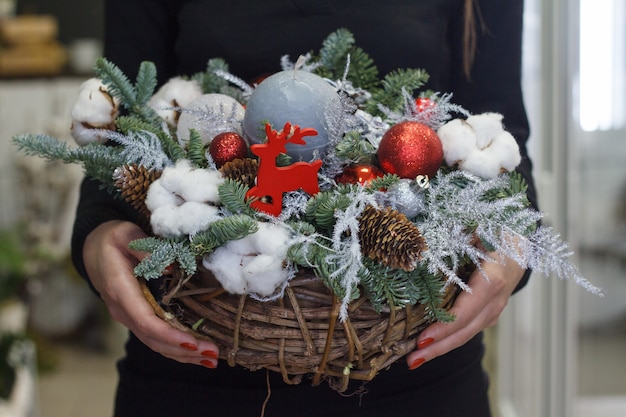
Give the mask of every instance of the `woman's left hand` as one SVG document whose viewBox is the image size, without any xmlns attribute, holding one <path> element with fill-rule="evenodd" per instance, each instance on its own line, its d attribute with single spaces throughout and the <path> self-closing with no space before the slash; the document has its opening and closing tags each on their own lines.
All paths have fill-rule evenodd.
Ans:
<svg viewBox="0 0 626 417">
<path fill-rule="evenodd" d="M 473 292 L 463 292 L 459 294 L 453 306 L 450 310 L 456 317 L 452 323 L 435 323 L 424 330 L 417 339 L 417 349 L 408 354 L 406 358 L 407 364 L 412 371 L 424 363 L 444 354 L 463 345 L 481 331 L 496 324 L 511 295 L 524 274 L 524 270 L 516 263 L 508 258 L 502 263 L 491 261 L 483 263 L 483 268 L 488 280 L 477 270 L 473 273 L 468 282 Z M 495 259 L 499 259 L 497 254 L 492 253 L 488 254 Z"/>
</svg>

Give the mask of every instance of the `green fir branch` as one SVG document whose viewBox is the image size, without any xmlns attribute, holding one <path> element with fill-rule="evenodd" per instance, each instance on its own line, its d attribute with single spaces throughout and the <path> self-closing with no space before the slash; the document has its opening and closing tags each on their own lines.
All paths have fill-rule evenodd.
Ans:
<svg viewBox="0 0 626 417">
<path fill-rule="evenodd" d="M 342 75 L 345 69 L 346 62 L 346 58 L 355 43 L 355 38 L 351 32 L 344 28 L 341 28 L 330 34 L 323 42 L 319 54 L 319 58 L 324 68 L 334 75 L 335 80 Z"/>
<path fill-rule="evenodd" d="M 116 120 L 116 126 L 119 131 L 127 136 L 130 132 L 147 131 L 153 133 L 158 137 L 164 152 L 173 162 L 186 158 L 187 154 L 181 145 L 165 130 L 160 126 L 147 122 L 136 115 L 126 115 L 124 116 L 119 116 Z"/>
<path fill-rule="evenodd" d="M 119 99 L 122 106 L 145 121 L 156 126 L 161 126 L 161 120 L 154 110 L 147 106 L 146 103 L 141 101 L 145 99 L 145 94 L 152 84 L 149 66 L 154 64 L 147 63 L 143 65 L 144 69 L 139 80 L 143 83 L 141 86 L 141 95 L 139 92 L 139 88 L 131 83 L 127 76 L 114 64 L 103 58 L 99 58 L 96 62 L 95 70 L 96 74 L 107 87 L 107 91 L 113 96 Z"/>
<path fill-rule="evenodd" d="M 372 99 L 368 102 L 366 110 L 373 114 L 381 114 L 378 105 L 381 105 L 393 111 L 398 111 L 402 109 L 404 105 L 404 99 L 403 90 L 412 95 L 415 89 L 422 87 L 428 81 L 429 75 L 424 69 L 398 69 L 387 74 L 382 81 L 382 89 L 372 92 Z"/>
<path fill-rule="evenodd" d="M 352 33 L 345 28 L 341 28 L 331 34 L 324 40 L 321 48 L 318 53 L 318 58 L 321 66 L 315 69 L 315 73 L 323 77 L 338 80 L 343 78 L 349 58 L 350 62 L 349 70 L 346 78 L 356 87 L 362 88 L 368 90 L 377 88 L 380 82 L 378 69 L 373 60 L 364 50 L 359 47 L 355 46 L 355 39 Z"/>
<path fill-rule="evenodd" d="M 400 177 L 394 174 L 385 174 L 383 177 L 379 177 L 372 180 L 367 184 L 366 188 L 371 191 L 386 190 L 397 184 L 400 180 Z"/>
<path fill-rule="evenodd" d="M 140 65 L 138 72 L 136 84 L 136 102 L 138 106 L 145 107 L 154 94 L 157 84 L 157 72 L 155 64 L 151 62 L 144 61 Z"/>
<path fill-rule="evenodd" d="M 198 81 L 204 94 L 215 93 L 222 93 L 224 88 L 228 87 L 228 81 L 216 74 L 216 71 L 220 71 L 229 72 L 229 67 L 225 60 L 221 58 L 214 58 L 209 60 L 205 71 L 196 74 L 192 76 L 192 79 Z"/>
<path fill-rule="evenodd" d="M 162 130 L 158 136 L 164 151 L 173 162 L 177 162 L 178 160 L 185 159 L 187 155 L 184 149 L 172 136 L 163 131 Z"/>
<path fill-rule="evenodd" d="M 430 273 L 425 268 L 419 268 L 413 271 L 417 275 L 414 280 L 414 285 L 418 288 L 421 295 L 418 299 L 419 304 L 424 305 L 426 317 L 430 320 L 448 323 L 454 321 L 455 316 L 442 307 L 444 297 L 443 286 L 444 281 L 440 276 L 436 276 Z"/>
<path fill-rule="evenodd" d="M 488 190 L 483 197 L 483 201 L 494 201 L 511 197 L 518 195 L 526 195 L 528 186 L 523 176 L 517 171 L 507 173 L 509 179 L 508 186 L 496 189 Z M 525 203 L 529 204 L 527 198 Z"/>
<path fill-rule="evenodd" d="M 207 159 L 205 155 L 206 150 L 202 141 L 202 139 L 199 133 L 196 129 L 189 129 L 189 140 L 187 144 L 187 157 L 191 162 L 194 166 L 201 168 L 206 168 L 208 164 Z"/>
<path fill-rule="evenodd" d="M 108 93 L 120 100 L 122 106 L 130 110 L 137 100 L 137 93 L 131 82 L 123 71 L 113 63 L 104 58 L 100 58 L 96 60 L 95 71 L 97 77 L 101 79 L 103 83 L 107 86 Z"/>
<path fill-rule="evenodd" d="M 86 175 L 101 182 L 107 186 L 113 184 L 112 172 L 118 167 L 124 164 L 125 160 L 121 154 L 122 148 L 93 143 L 82 147 L 71 147 L 65 142 L 51 136 L 42 134 L 24 134 L 13 137 L 13 142 L 17 145 L 18 150 L 22 151 L 29 156 L 37 156 L 50 161 L 60 161 L 67 164 L 81 164 L 85 171 Z"/>
<path fill-rule="evenodd" d="M 131 241 L 128 248 L 150 254 L 145 258 L 135 267 L 134 272 L 136 276 L 149 280 L 159 278 L 168 267 L 176 263 L 188 274 L 196 273 L 197 265 L 196 259 L 187 242 L 181 242 L 173 240 L 150 237 Z"/>
<path fill-rule="evenodd" d="M 236 214 L 244 214 L 253 217 L 256 213 L 250 206 L 246 194 L 249 190 L 248 186 L 235 180 L 227 178 L 222 184 L 218 186 L 218 195 L 223 206 L 230 212 Z"/>
<path fill-rule="evenodd" d="M 360 163 L 371 163 L 373 160 L 375 152 L 374 146 L 368 141 L 363 139 L 361 133 L 358 131 L 354 130 L 346 133 L 336 146 L 336 155 L 351 162 Z"/>
<path fill-rule="evenodd" d="M 313 269 L 316 275 L 323 280 L 324 284 L 330 289 L 337 299 L 342 300 L 345 298 L 347 289 L 343 281 L 343 274 L 338 273 L 340 266 L 337 261 L 329 261 L 328 256 L 323 256 L 331 253 L 322 249 L 316 255 L 317 260 Z M 353 286 L 350 295 L 350 301 L 360 298 L 361 292 L 359 286 Z M 368 272 L 363 267 L 358 274 L 362 281 L 364 275 Z"/>
<path fill-rule="evenodd" d="M 153 124 L 147 122 L 135 115 L 121 115 L 116 118 L 115 123 L 118 131 L 124 134 L 128 134 L 131 132 L 144 131 L 148 131 L 153 133 L 158 136 L 162 132 L 162 128 L 158 127 Z"/>
<path fill-rule="evenodd" d="M 309 239 L 299 240 L 290 246 L 287 252 L 287 258 L 296 265 L 308 268 L 311 268 L 324 260 L 329 253 L 329 249 L 323 245 L 318 236 L 317 239 Z M 296 236 L 314 236 L 318 233 L 314 225 L 303 221 L 297 221 L 295 222 L 287 222 L 287 224 L 293 231 Z"/>
<path fill-rule="evenodd" d="M 379 313 L 385 306 L 396 307 L 404 307 L 408 305 L 414 305 L 422 296 L 420 289 L 416 284 L 414 274 L 403 270 L 389 268 L 368 258 L 364 258 L 364 264 L 370 272 L 364 276 L 361 282 L 367 296 L 375 310 Z"/>
<path fill-rule="evenodd" d="M 354 47 L 350 53 L 350 68 L 347 77 L 348 80 L 352 82 L 354 86 L 370 91 L 373 91 L 380 87 L 379 71 L 373 60 L 364 50 L 359 47 Z"/>
<path fill-rule="evenodd" d="M 348 184 L 338 186 L 335 191 L 327 191 L 318 193 L 308 201 L 305 213 L 305 218 L 310 222 L 316 225 L 320 228 L 327 231 L 331 231 L 336 221 L 335 212 L 339 210 L 342 211 L 348 208 L 352 202 L 350 198 L 346 195 L 353 185 Z"/>
<path fill-rule="evenodd" d="M 228 242 L 228 241 L 241 239 L 258 231 L 258 222 L 252 217 L 245 215 L 233 215 L 216 221 L 210 224 L 206 230 L 194 235 L 191 239 L 191 246 L 195 255 L 199 257 L 212 252 L 216 248 Z"/>
</svg>

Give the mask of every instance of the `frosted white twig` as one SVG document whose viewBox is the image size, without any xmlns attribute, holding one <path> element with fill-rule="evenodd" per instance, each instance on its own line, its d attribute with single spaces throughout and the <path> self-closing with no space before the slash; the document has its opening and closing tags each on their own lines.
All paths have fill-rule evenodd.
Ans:
<svg viewBox="0 0 626 417">
<path fill-rule="evenodd" d="M 105 133 L 107 138 L 116 142 L 124 146 L 124 150 L 121 152 L 121 156 L 130 163 L 135 163 L 139 165 L 143 165 L 147 169 L 153 169 L 160 170 L 167 166 L 172 165 L 172 162 L 164 151 L 159 139 L 154 133 L 147 131 L 143 131 L 131 132 L 127 135 L 112 131 L 108 131 Z"/>
</svg>

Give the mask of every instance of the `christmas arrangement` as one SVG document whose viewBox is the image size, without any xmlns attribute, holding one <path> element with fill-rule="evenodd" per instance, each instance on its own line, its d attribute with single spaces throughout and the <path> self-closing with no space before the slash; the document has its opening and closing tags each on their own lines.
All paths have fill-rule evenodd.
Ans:
<svg viewBox="0 0 626 417">
<path fill-rule="evenodd" d="M 599 293 L 570 262 L 567 246 L 551 228 L 537 225 L 542 215 L 528 204 L 525 181 L 514 169 L 521 162 L 517 142 L 504 128 L 502 115 L 492 113 L 473 115 L 452 102 L 452 94 L 421 91 L 429 76 L 421 69 L 399 69 L 380 79 L 374 62 L 345 29 L 329 34 L 320 50 L 300 57 L 294 64 L 286 55 L 281 62 L 282 70 L 251 86 L 231 73 L 223 59 L 210 59 L 206 72 L 172 79 L 157 90 L 155 65 L 145 61 L 133 83 L 113 63 L 101 58 L 96 65 L 96 77 L 82 85 L 73 113 L 72 134 L 80 147 L 70 147 L 50 136 L 27 134 L 13 139 L 25 153 L 82 165 L 87 175 L 100 181 L 107 190 L 133 205 L 150 237 L 132 242 L 132 248 L 151 254 L 134 269 L 155 312 L 173 325 L 215 341 L 228 364 L 279 371 L 287 383 L 297 383 L 309 373 L 315 385 L 325 378 L 344 391 L 350 379 L 368 380 L 414 348 L 416 335 L 431 322 L 455 319 L 447 311 L 458 291 L 470 291 L 466 278 L 484 262 L 511 258 L 525 268 L 574 280 L 591 292 Z M 162 291 L 155 296 L 144 283 L 160 279 Z"/>
</svg>

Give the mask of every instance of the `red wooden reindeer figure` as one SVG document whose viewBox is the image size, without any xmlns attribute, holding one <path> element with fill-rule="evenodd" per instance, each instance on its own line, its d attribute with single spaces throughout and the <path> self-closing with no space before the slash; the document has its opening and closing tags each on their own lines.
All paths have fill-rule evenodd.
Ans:
<svg viewBox="0 0 626 417">
<path fill-rule="evenodd" d="M 257 199 L 250 204 L 253 209 L 277 216 L 281 213 L 283 193 L 300 189 L 312 195 L 319 192 L 317 174 L 322 164 L 321 159 L 310 162 L 297 162 L 285 167 L 276 167 L 276 159 L 279 154 L 286 153 L 286 143 L 302 145 L 306 144 L 302 137 L 317 135 L 317 130 L 310 128 L 300 129 L 298 125 L 293 126 L 287 122 L 280 133 L 272 129 L 270 125 L 266 124 L 267 143 L 261 144 L 255 144 L 250 147 L 251 152 L 259 157 L 259 163 L 256 185 L 247 192 L 246 197 L 253 197 Z"/>
</svg>

